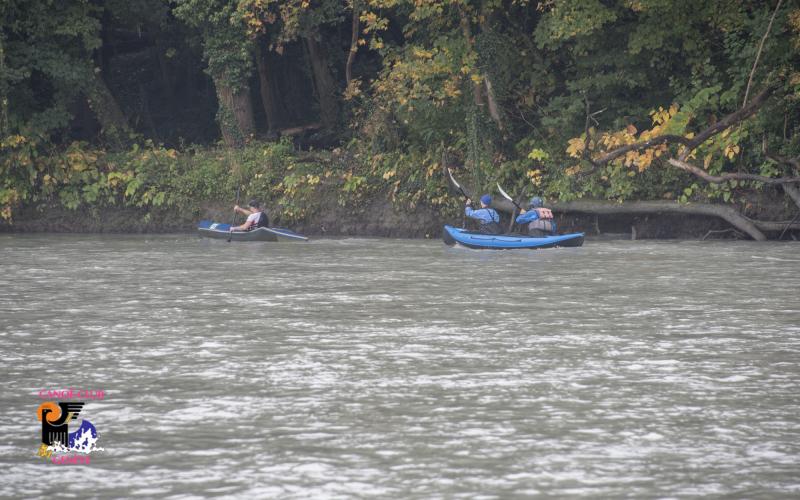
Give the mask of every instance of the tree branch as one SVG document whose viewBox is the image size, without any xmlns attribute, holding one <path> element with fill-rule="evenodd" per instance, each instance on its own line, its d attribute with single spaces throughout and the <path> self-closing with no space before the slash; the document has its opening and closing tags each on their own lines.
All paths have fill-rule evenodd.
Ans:
<svg viewBox="0 0 800 500">
<path fill-rule="evenodd" d="M 677 158 L 682 161 L 686 160 L 693 150 L 702 144 L 711 137 L 719 133 L 754 114 L 765 103 L 767 99 L 776 89 L 777 85 L 773 83 L 764 88 L 750 103 L 744 106 L 737 111 L 728 115 L 711 126 L 701 132 L 690 140 L 686 145 L 685 151 Z"/>
<path fill-rule="evenodd" d="M 791 166 L 800 171 L 800 156 L 793 158 L 785 158 L 771 153 L 767 151 L 764 151 L 765 157 L 777 163 L 781 164 L 785 164 Z"/>
<path fill-rule="evenodd" d="M 593 116 L 590 112 L 590 103 L 586 94 L 584 94 L 584 98 L 586 111 L 585 128 L 585 136 L 584 145 L 582 153 L 582 158 L 588 161 L 596 168 L 601 166 L 593 160 L 589 152 L 589 146 L 591 138 L 590 131 L 590 122 L 593 118 Z"/>
<path fill-rule="evenodd" d="M 593 115 L 589 113 L 589 105 L 588 98 L 584 97 L 586 108 L 585 132 L 586 136 L 582 156 L 596 167 L 603 165 L 620 157 L 631 151 L 636 151 L 662 144 L 678 143 L 687 147 L 677 158 L 681 161 L 685 161 L 691 153 L 695 149 L 711 137 L 754 114 L 765 103 L 767 99 L 778 86 L 773 83 L 765 88 L 748 104 L 736 111 L 726 116 L 691 139 L 683 136 L 667 134 L 655 137 L 645 141 L 623 146 L 610 151 L 598 158 L 592 159 L 588 151 L 588 147 L 590 139 L 589 132 L 590 119 Z"/>
<path fill-rule="evenodd" d="M 599 158 L 594 160 L 597 164 L 604 164 L 614 160 L 619 157 L 631 151 L 644 149 L 661 144 L 675 142 L 689 146 L 690 139 L 677 135 L 670 135 L 668 134 L 655 137 L 647 141 L 631 144 L 617 148 Z"/>
<path fill-rule="evenodd" d="M 731 180 L 746 180 L 760 182 L 772 185 L 783 185 L 791 183 L 800 183 L 800 177 L 787 177 L 773 178 L 754 174 L 736 173 L 727 173 L 720 176 L 715 176 L 710 174 L 704 170 L 681 160 L 671 158 L 667 161 L 672 166 L 688 172 L 710 183 L 719 184 Z"/>
<path fill-rule="evenodd" d="M 707 204 L 683 204 L 667 201 L 643 201 L 622 203 L 587 201 L 572 201 L 574 202 L 558 203 L 550 207 L 555 212 L 577 212 L 597 214 L 638 213 L 670 213 L 712 216 L 720 217 L 755 240 L 760 241 L 765 241 L 766 237 L 757 226 L 755 222 L 738 213 L 734 208 L 725 205 Z"/>
<path fill-rule="evenodd" d="M 753 66 L 750 73 L 742 105 L 744 107 L 747 103 L 749 93 L 753 79 L 765 42 L 769 35 L 777 13 L 781 6 L 783 0 L 778 0 L 777 4 L 774 10 L 766 30 L 760 42 L 756 55 Z"/>
</svg>

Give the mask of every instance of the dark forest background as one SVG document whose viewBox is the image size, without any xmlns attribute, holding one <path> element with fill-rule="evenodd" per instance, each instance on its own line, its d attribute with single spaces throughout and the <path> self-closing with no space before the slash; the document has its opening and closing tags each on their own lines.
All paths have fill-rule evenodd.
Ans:
<svg viewBox="0 0 800 500">
<path fill-rule="evenodd" d="M 83 206 L 177 207 L 226 196 L 238 185 L 281 206 L 287 220 L 306 218 L 321 189 L 336 192 L 342 206 L 380 197 L 404 206 L 453 211 L 459 202 L 448 189 L 441 167 L 446 163 L 476 189 L 491 190 L 498 181 L 511 193 L 544 195 L 553 202 L 610 201 L 617 203 L 658 202 L 657 207 L 692 204 L 722 206 L 747 219 L 771 218 L 755 229 L 769 235 L 800 207 L 797 175 L 800 155 L 800 8 L 796 1 L 691 0 L 170 0 L 0 0 L 0 207 L 7 222 L 18 207 L 57 203 L 71 209 Z"/>
</svg>

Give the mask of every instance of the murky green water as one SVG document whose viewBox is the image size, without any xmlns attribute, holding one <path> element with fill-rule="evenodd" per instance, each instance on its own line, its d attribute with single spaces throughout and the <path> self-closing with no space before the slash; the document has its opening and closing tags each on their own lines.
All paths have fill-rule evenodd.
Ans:
<svg viewBox="0 0 800 500">
<path fill-rule="evenodd" d="M 567 497 L 642 497 L 720 495 L 769 498 L 800 495 L 800 248 L 795 244 L 668 242 L 587 242 L 583 248 L 509 252 L 485 252 L 447 248 L 437 241 L 379 240 L 319 240 L 304 244 L 236 244 L 184 236 L 4 236 L 0 236 L 0 403 L 6 423 L 0 450 L 0 496 L 140 497 L 228 495 L 246 497 L 458 497 L 532 495 Z M 36 417 L 40 389 L 104 389 L 103 401 L 87 401 L 80 415 L 97 426 L 101 450 L 91 454 L 91 465 L 55 465 L 35 456 L 42 432 Z"/>
</svg>

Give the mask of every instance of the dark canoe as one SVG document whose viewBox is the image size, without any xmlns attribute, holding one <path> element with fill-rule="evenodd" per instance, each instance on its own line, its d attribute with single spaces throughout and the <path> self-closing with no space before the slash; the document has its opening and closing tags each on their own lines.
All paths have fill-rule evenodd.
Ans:
<svg viewBox="0 0 800 500">
<path fill-rule="evenodd" d="M 584 239 L 584 233 L 575 233 L 543 237 L 537 237 L 522 235 L 490 235 L 445 225 L 443 232 L 443 238 L 445 243 L 452 246 L 458 244 L 475 249 L 538 249 L 558 247 L 578 247 L 583 245 Z"/>
<path fill-rule="evenodd" d="M 214 221 L 204 220 L 199 222 L 197 229 L 200 236 L 212 238 L 236 241 L 265 241 L 269 242 L 284 241 L 307 241 L 308 238 L 285 228 L 269 228 L 263 227 L 248 231 L 240 231 L 230 232 L 231 224 L 212 222 Z"/>
</svg>

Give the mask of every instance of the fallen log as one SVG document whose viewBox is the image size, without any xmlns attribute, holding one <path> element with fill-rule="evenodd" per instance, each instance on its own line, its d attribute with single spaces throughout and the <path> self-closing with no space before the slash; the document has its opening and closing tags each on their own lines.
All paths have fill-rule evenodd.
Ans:
<svg viewBox="0 0 800 500">
<path fill-rule="evenodd" d="M 691 203 L 684 204 L 668 201 L 640 201 L 621 203 L 598 201 L 574 201 L 551 204 L 549 208 L 555 212 L 567 213 L 571 212 L 597 214 L 632 214 L 655 213 L 671 213 L 693 215 L 715 216 L 725 220 L 734 227 L 757 241 L 766 241 L 766 237 L 754 221 L 740 214 L 732 207 L 723 205 Z"/>
</svg>

